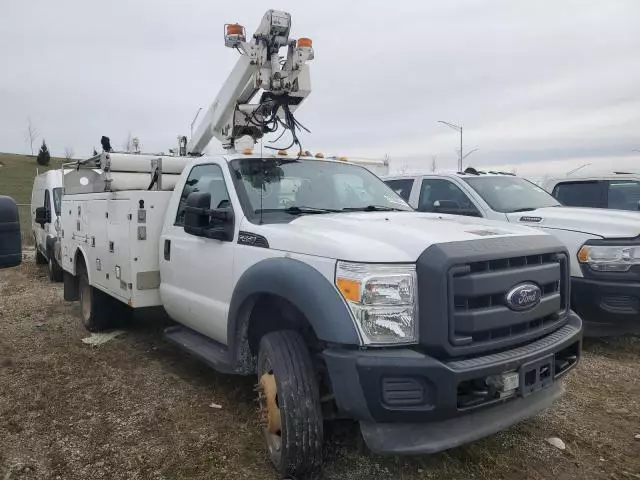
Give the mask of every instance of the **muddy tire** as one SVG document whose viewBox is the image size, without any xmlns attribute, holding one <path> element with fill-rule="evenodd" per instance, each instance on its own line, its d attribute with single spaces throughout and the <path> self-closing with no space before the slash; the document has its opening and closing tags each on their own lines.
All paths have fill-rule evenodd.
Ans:
<svg viewBox="0 0 640 480">
<path fill-rule="evenodd" d="M 49 278 L 51 282 L 61 282 L 63 279 L 63 270 L 55 259 L 53 253 L 49 251 L 48 268 Z"/>
<path fill-rule="evenodd" d="M 47 260 L 46 257 L 36 248 L 36 256 L 35 261 L 37 265 L 45 265 L 47 264 Z"/>
<path fill-rule="evenodd" d="M 90 285 L 85 265 L 79 265 L 78 269 L 79 283 L 79 290 L 80 312 L 83 325 L 89 332 L 98 332 L 110 328 L 110 321 L 112 317 L 111 298 L 103 292 Z"/>
<path fill-rule="evenodd" d="M 320 405 L 317 379 L 308 349 L 302 337 L 294 331 L 279 331 L 266 334 L 261 340 L 258 358 L 258 384 L 261 419 L 265 425 L 265 434 L 269 459 L 283 478 L 315 478 L 320 474 L 322 459 L 323 437 L 323 419 Z"/>
</svg>

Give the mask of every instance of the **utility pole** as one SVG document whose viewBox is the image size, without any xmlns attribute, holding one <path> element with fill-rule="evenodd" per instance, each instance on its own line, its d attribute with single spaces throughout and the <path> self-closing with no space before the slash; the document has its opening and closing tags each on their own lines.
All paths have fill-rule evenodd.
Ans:
<svg viewBox="0 0 640 480">
<path fill-rule="evenodd" d="M 459 132 L 460 134 L 460 150 L 458 166 L 458 171 L 462 171 L 463 165 L 463 158 L 464 160 L 463 151 L 463 127 L 458 125 L 443 121 L 438 121 L 438 123 L 441 123 Z"/>
</svg>

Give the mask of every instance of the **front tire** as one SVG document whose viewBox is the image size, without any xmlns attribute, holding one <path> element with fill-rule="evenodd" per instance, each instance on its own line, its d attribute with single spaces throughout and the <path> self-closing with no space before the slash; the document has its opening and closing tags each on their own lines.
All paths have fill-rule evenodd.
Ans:
<svg viewBox="0 0 640 480">
<path fill-rule="evenodd" d="M 103 292 L 90 285 L 85 265 L 79 267 L 79 294 L 81 317 L 84 328 L 91 332 L 97 332 L 108 329 L 110 325 L 112 311 L 110 302 L 111 298 Z"/>
<path fill-rule="evenodd" d="M 302 337 L 295 331 L 277 331 L 266 334 L 261 340 L 258 357 L 258 379 L 260 396 L 261 416 L 266 425 L 265 433 L 269 458 L 280 474 L 285 477 L 300 478 L 312 478 L 320 473 L 322 458 L 323 436 L 323 420 L 320 403 L 317 378 L 308 349 Z"/>
</svg>

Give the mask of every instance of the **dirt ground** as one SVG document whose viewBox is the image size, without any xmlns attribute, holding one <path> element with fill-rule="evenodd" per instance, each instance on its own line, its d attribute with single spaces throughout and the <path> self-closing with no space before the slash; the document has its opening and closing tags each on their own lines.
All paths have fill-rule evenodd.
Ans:
<svg viewBox="0 0 640 480">
<path fill-rule="evenodd" d="M 253 380 L 219 375 L 163 341 L 161 335 L 165 322 L 152 317 L 136 323 L 123 334 L 103 346 L 92 347 L 80 341 L 87 336 L 78 319 L 77 305 L 63 302 L 61 286 L 48 283 L 44 270 L 27 261 L 20 268 L 0 272 L 0 480 L 27 479 L 277 479 L 264 454 L 261 430 L 256 421 Z M 363 451 L 354 426 L 348 423 L 331 426 L 326 443 L 326 479 L 556 479 L 640 479 L 640 441 L 633 437 L 640 433 L 640 338 L 586 342 L 582 365 L 567 378 L 568 393 L 550 411 L 520 425 L 477 443 L 438 455 L 418 457 L 378 457 Z M 566 451 L 559 450 L 544 441 L 557 436 L 566 442 Z"/>
</svg>

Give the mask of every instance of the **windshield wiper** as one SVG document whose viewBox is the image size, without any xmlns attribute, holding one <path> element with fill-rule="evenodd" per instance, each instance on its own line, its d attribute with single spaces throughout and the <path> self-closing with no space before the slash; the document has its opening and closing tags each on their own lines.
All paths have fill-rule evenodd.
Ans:
<svg viewBox="0 0 640 480">
<path fill-rule="evenodd" d="M 300 206 L 289 206 L 291 207 L 277 208 L 258 209 L 253 212 L 257 214 L 262 213 L 280 212 L 287 213 L 292 215 L 311 214 L 336 213 L 340 210 L 335 210 L 329 209 L 312 207 Z"/>
<path fill-rule="evenodd" d="M 401 209 L 392 207 L 375 205 L 369 205 L 364 207 L 347 207 L 342 209 L 342 211 L 368 211 L 366 212 L 373 211 L 408 211 Z"/>
<path fill-rule="evenodd" d="M 524 212 L 537 210 L 537 208 L 529 207 L 523 207 L 525 208 L 521 208 L 513 210 L 512 209 L 512 213 Z"/>
</svg>

